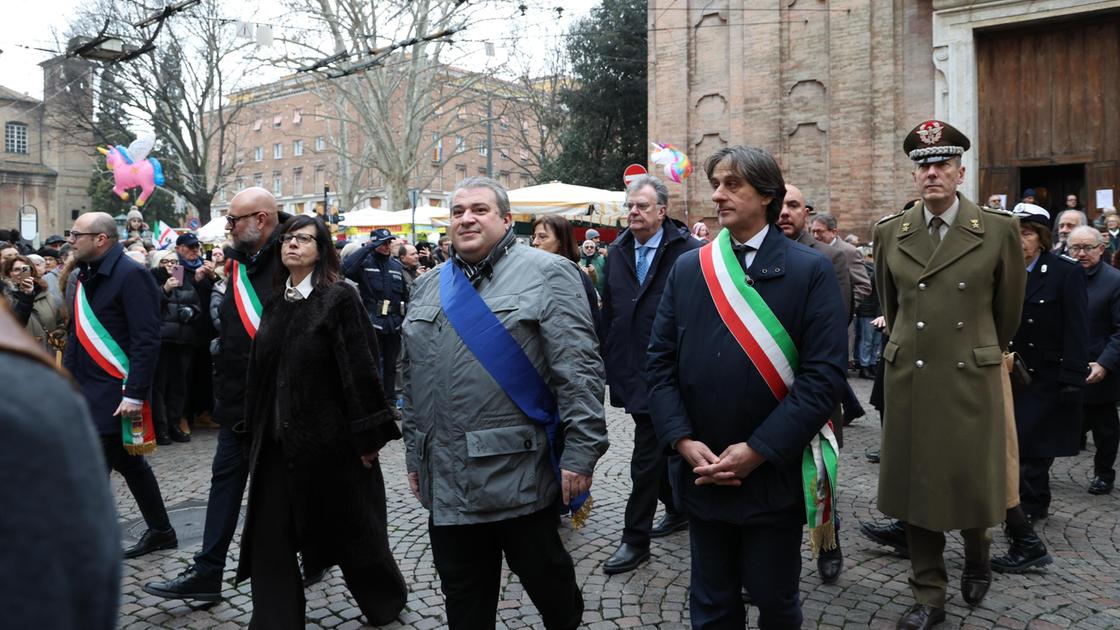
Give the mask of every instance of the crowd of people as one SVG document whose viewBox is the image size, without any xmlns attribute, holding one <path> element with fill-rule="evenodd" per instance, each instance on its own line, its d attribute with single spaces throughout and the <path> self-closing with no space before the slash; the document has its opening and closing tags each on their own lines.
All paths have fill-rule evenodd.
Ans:
<svg viewBox="0 0 1120 630">
<path fill-rule="evenodd" d="M 913 602 L 896 627 L 923 630 L 944 621 L 948 576 L 943 556 L 945 532 L 960 529 L 966 545 L 960 591 L 967 605 L 980 606 L 997 571 L 1021 573 L 1053 562 L 1032 526 L 1048 516 L 1053 458 L 1077 455 L 1091 431 L 1096 448 L 1091 494 L 1111 493 L 1120 427 L 1120 272 L 1108 263 L 1120 223 L 1112 212 L 1095 228 L 1073 198 L 1056 218 L 1026 197 L 1011 211 L 977 205 L 959 192 L 969 139 L 945 122 L 925 121 L 904 140 L 919 198 L 876 224 L 871 243 L 842 237 L 836 216 L 814 209 L 767 151 L 743 145 L 722 148 L 703 162 L 717 221 L 688 226 L 671 217 L 669 188 L 655 177 L 641 175 L 626 187 L 627 228 L 608 246 L 593 229 L 580 241 L 568 220 L 550 214 L 534 220 L 528 244 L 515 235 L 507 191 L 490 178 L 466 178 L 452 191 L 450 232 L 435 245 L 402 241 L 383 228 L 340 250 L 318 217 L 286 215 L 264 188 L 239 191 L 226 217 L 230 241 L 207 252 L 192 232 L 159 250 L 139 210 L 130 213 L 123 233 L 104 212 L 79 215 L 66 240 L 53 236 L 33 255 L 18 233 L 0 235 L 4 293 L 13 313 L 38 361 L 64 365 L 84 399 L 106 468 L 122 473 L 148 528 L 124 558 L 179 545 L 146 455 L 158 445 L 187 441 L 193 429 L 212 419 L 218 430 L 202 545 L 187 571 L 143 584 L 143 591 L 162 598 L 217 602 L 246 486 L 249 500 L 235 579 L 252 581 L 253 628 L 303 628 L 306 586 L 337 565 L 367 623 L 393 622 L 405 606 L 409 589 L 389 546 L 386 490 L 378 455 L 392 441 L 403 440 L 409 489 L 428 516 L 428 534 L 451 628 L 494 628 L 503 559 L 519 578 L 546 628 L 576 628 L 582 621 L 583 601 L 572 561 L 557 530 L 563 516 L 576 528 L 589 522 L 596 465 L 610 445 L 603 402 L 622 409 L 634 419 L 629 492 L 620 543 L 601 568 L 608 575 L 631 572 L 652 557 L 654 540 L 688 528 L 691 553 L 690 617 L 694 628 L 745 628 L 747 603 L 757 607 L 762 628 L 800 628 L 801 547 L 807 539 L 823 583 L 838 581 L 844 568 L 837 498 L 843 494 L 843 426 L 865 414 L 848 377 L 875 380 L 872 400 L 882 422 L 878 503 L 889 524 L 859 523 L 864 535 L 910 558 Z M 992 558 L 990 527 L 1005 523 L 1012 547 Z M 87 596 L 77 605 L 110 626 L 114 619 Z M 89 497 L 105 500 L 104 478 L 91 479 Z M 102 562 L 120 569 L 101 539 Z M 83 516 L 106 518 L 96 500 Z"/>
</svg>

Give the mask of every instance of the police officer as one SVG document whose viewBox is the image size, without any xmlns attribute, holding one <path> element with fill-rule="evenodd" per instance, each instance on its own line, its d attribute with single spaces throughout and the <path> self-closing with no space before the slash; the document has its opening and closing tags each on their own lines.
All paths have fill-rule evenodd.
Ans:
<svg viewBox="0 0 1120 630">
<path fill-rule="evenodd" d="M 883 513 L 904 521 L 912 570 L 909 582 L 916 602 L 898 622 L 898 629 L 927 629 L 944 620 L 948 577 L 943 556 L 946 530 L 960 530 L 964 539 L 965 565 L 960 588 L 965 601 L 974 607 L 982 601 L 991 583 L 989 527 L 1004 520 L 1006 505 L 1006 423 L 992 420 L 1003 417 L 1003 353 L 1019 325 L 1026 276 L 1017 220 L 1007 212 L 983 209 L 956 191 L 966 176 L 960 157 L 971 146 L 967 136 L 942 121 L 930 120 L 917 125 L 905 138 L 903 150 L 915 164 L 913 176 L 921 201 L 908 210 L 879 221 L 874 230 L 876 284 L 891 338 L 882 352 L 885 365 L 885 395 L 878 504 Z"/>
<path fill-rule="evenodd" d="M 370 241 L 343 262 L 344 275 L 358 284 L 361 296 L 375 330 L 381 354 L 381 372 L 383 388 L 387 399 L 394 400 L 397 358 L 400 348 L 400 331 L 408 295 L 403 266 L 397 258 L 391 255 L 393 235 L 388 229 L 379 228 L 371 232 Z"/>
</svg>

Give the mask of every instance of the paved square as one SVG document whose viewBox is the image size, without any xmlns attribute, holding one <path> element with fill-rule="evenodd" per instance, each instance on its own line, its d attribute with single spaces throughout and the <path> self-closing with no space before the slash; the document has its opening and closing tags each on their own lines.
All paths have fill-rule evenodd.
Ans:
<svg viewBox="0 0 1120 630">
<path fill-rule="evenodd" d="M 1053 472 L 1051 517 L 1038 528 L 1056 562 L 1038 574 L 996 576 L 992 589 L 980 608 L 969 610 L 957 591 L 963 561 L 959 536 L 951 536 L 946 551 L 950 574 L 948 620 L 938 628 L 1034 628 L 1120 628 L 1120 502 L 1117 495 L 1094 497 L 1085 492 L 1092 471 L 1091 452 L 1056 461 Z M 611 448 L 597 469 L 593 490 L 596 506 L 587 527 L 574 532 L 565 524 L 562 535 L 573 557 L 585 600 L 584 624 L 593 630 L 621 628 L 688 628 L 689 533 L 685 531 L 654 542 L 652 560 L 632 573 L 606 577 L 599 567 L 618 545 L 629 484 L 628 464 L 632 440 L 632 420 L 613 407 L 607 411 Z M 841 457 L 839 509 L 844 518 L 841 535 L 846 570 L 836 585 L 822 586 L 805 547 L 801 586 L 806 628 L 890 628 L 911 602 L 907 581 L 908 565 L 860 536 L 856 521 L 883 518 L 874 510 L 878 469 L 863 458 L 866 451 L 878 447 L 878 417 L 869 405 L 867 415 L 845 429 L 846 448 Z M 227 562 L 225 600 L 210 608 L 191 607 L 181 602 L 149 596 L 139 589 L 145 581 L 171 578 L 185 568 L 199 547 L 203 509 L 209 488 L 209 472 L 217 431 L 198 430 L 190 443 L 161 447 L 151 460 L 169 509 L 183 538 L 179 548 L 124 562 L 120 628 L 239 628 L 247 626 L 252 609 L 248 584 L 232 588 L 234 560 Z M 442 597 L 429 552 L 426 528 L 427 514 L 406 490 L 401 441 L 383 450 L 381 460 L 387 483 L 391 546 L 412 592 L 399 624 L 387 627 L 424 629 L 444 627 Z M 310 628 L 360 628 L 360 615 L 335 568 L 324 581 L 307 590 L 307 623 Z M 499 628 L 539 628 L 541 620 L 515 577 L 506 579 L 498 609 Z M 136 530 L 138 511 L 121 478 L 114 474 L 112 482 L 125 535 Z M 868 399 L 870 381 L 851 379 L 861 400 Z M 993 555 L 1006 551 L 1006 538 L 998 531 L 994 532 Z M 752 611 L 749 622 L 756 625 L 758 611 Z M 230 557 L 238 553 L 236 537 Z"/>
</svg>

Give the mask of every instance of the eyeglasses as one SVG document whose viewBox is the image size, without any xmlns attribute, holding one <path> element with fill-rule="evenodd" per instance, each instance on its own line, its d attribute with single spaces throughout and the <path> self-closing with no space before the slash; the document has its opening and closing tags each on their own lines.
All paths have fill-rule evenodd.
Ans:
<svg viewBox="0 0 1120 630">
<path fill-rule="evenodd" d="M 80 237 L 85 236 L 93 236 L 95 237 L 104 233 L 99 232 L 87 232 L 71 231 L 67 240 L 71 242 L 76 242 Z"/>
<path fill-rule="evenodd" d="M 639 211 L 644 211 L 651 207 L 652 204 L 646 203 L 626 202 L 625 206 L 628 210 L 636 207 Z"/>
<path fill-rule="evenodd" d="M 1102 246 L 1100 245 L 1072 245 L 1067 248 L 1071 253 L 1075 253 L 1084 252 L 1088 253 Z"/>
<path fill-rule="evenodd" d="M 231 229 L 236 228 L 237 222 L 243 219 L 251 217 L 260 213 L 258 212 L 253 212 L 248 214 L 239 216 L 228 214 L 225 217 L 228 225 Z"/>
<path fill-rule="evenodd" d="M 281 236 L 281 241 L 285 244 L 290 243 L 293 239 L 302 245 L 306 245 L 315 241 L 315 236 L 313 235 L 302 233 L 288 233 Z"/>
</svg>

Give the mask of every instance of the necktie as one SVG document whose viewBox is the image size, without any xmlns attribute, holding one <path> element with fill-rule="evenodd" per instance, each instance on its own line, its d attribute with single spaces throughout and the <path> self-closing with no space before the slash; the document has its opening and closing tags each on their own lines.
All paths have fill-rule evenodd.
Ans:
<svg viewBox="0 0 1120 630">
<path fill-rule="evenodd" d="M 290 302 L 294 302 L 299 301 L 304 299 L 304 297 L 298 289 L 294 287 L 288 287 L 285 291 L 284 296 L 286 301 Z"/>
<path fill-rule="evenodd" d="M 940 229 L 944 222 L 940 217 L 933 217 L 930 222 L 929 227 L 930 231 L 930 235 L 936 248 L 941 243 L 941 233 Z"/>
<path fill-rule="evenodd" d="M 638 248 L 638 258 L 636 268 L 636 273 L 639 286 L 643 284 L 649 269 L 648 251 L 650 247 L 641 244 Z"/>
<path fill-rule="evenodd" d="M 733 245 L 733 250 L 740 265 L 745 272 L 748 267 L 746 260 L 747 253 L 757 250 L 755 247 L 747 244 L 742 244 L 740 245 Z"/>
</svg>

